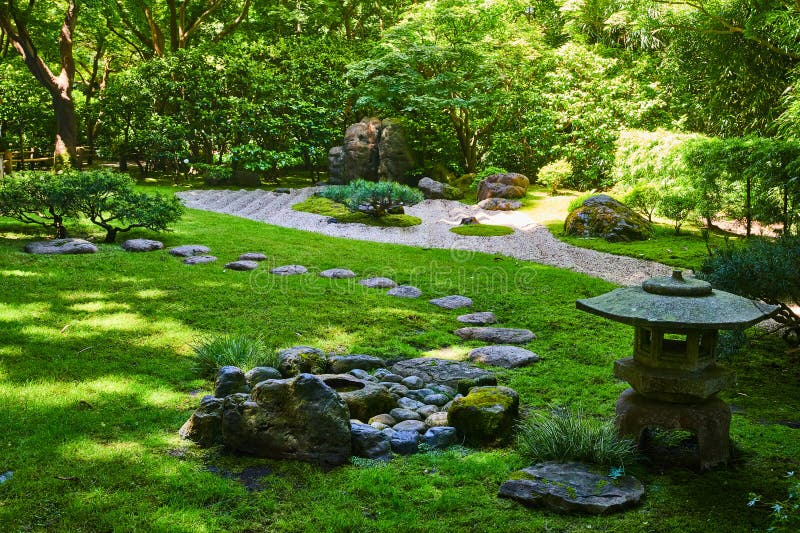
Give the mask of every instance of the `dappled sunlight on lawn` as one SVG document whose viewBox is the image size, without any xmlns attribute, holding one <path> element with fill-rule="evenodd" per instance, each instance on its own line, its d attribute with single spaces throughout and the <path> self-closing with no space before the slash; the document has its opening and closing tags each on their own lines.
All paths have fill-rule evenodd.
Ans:
<svg viewBox="0 0 800 533">
<path fill-rule="evenodd" d="M 22 320 L 40 319 L 51 311 L 52 305 L 48 302 L 33 302 L 26 304 L 15 304 L 15 305 L 0 303 L 0 321 L 15 322 Z"/>
<path fill-rule="evenodd" d="M 41 275 L 40 273 L 20 270 L 0 270 L 0 276 L 7 277 L 36 277 Z"/>
<path fill-rule="evenodd" d="M 464 346 L 449 346 L 427 351 L 421 353 L 422 357 L 434 358 L 461 361 L 466 360 L 469 352 L 472 348 Z"/>
<path fill-rule="evenodd" d="M 95 300 L 103 300 L 109 297 L 107 294 L 103 292 L 75 291 L 63 291 L 58 293 L 58 297 L 66 301 Z"/>
<path fill-rule="evenodd" d="M 69 306 L 68 309 L 75 311 L 84 312 L 115 311 L 130 310 L 130 305 L 124 303 L 118 302 L 91 301 L 87 302 L 77 303 Z"/>
<path fill-rule="evenodd" d="M 163 290 L 155 289 L 146 289 L 133 293 L 133 297 L 134 296 L 140 299 L 151 300 L 164 298 L 168 296 L 169 292 Z"/>
</svg>

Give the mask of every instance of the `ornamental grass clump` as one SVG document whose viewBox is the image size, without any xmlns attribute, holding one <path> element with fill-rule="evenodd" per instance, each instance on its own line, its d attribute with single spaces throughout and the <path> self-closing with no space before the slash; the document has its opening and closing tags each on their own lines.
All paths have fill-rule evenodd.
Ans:
<svg viewBox="0 0 800 533">
<path fill-rule="evenodd" d="M 193 346 L 195 363 L 194 368 L 199 375 L 206 378 L 214 378 L 221 367 L 226 366 L 234 366 L 244 369 L 248 369 L 261 366 L 276 367 L 278 362 L 276 354 L 266 348 L 264 342 L 260 339 L 254 339 L 239 335 L 229 335 L 220 337 L 210 338 Z"/>
<path fill-rule="evenodd" d="M 356 180 L 347 185 L 330 186 L 322 190 L 319 195 L 325 198 L 344 204 L 353 212 L 363 212 L 375 217 L 381 217 L 391 213 L 391 211 L 399 207 L 415 205 L 424 199 L 422 193 L 405 185 L 393 182 L 371 182 L 364 180 Z"/>
<path fill-rule="evenodd" d="M 605 465 L 624 465 L 633 461 L 636 456 L 634 441 L 619 437 L 613 424 L 608 421 L 587 417 L 581 411 L 573 412 L 565 408 L 560 408 L 548 414 L 535 413 L 528 416 L 517 425 L 517 449 L 523 456 L 535 462 L 553 461 L 577 461 Z"/>
</svg>

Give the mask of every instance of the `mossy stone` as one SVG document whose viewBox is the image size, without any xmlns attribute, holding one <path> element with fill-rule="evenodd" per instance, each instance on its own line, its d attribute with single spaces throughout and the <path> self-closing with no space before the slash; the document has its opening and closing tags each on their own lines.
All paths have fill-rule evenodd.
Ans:
<svg viewBox="0 0 800 533">
<path fill-rule="evenodd" d="M 466 396 L 453 401 L 448 413 L 448 424 L 456 428 L 460 437 L 464 439 L 468 444 L 479 446 L 501 446 L 507 443 L 511 435 L 514 425 L 519 413 L 519 397 L 516 391 L 507 387 L 497 386 L 473 387 Z"/>
</svg>

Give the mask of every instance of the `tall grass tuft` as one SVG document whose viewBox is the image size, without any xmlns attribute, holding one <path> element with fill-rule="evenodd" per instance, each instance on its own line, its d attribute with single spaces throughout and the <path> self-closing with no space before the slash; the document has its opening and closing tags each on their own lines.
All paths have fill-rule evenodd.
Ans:
<svg viewBox="0 0 800 533">
<path fill-rule="evenodd" d="M 254 339 L 239 335 L 228 335 L 220 337 L 210 338 L 192 346 L 194 353 L 195 364 L 194 369 L 200 376 L 208 378 L 214 378 L 221 367 L 226 366 L 236 366 L 244 369 L 248 369 L 259 366 L 277 366 L 277 356 L 273 351 L 268 350 L 261 339 Z"/>
<path fill-rule="evenodd" d="M 520 453 L 527 458 L 536 462 L 552 460 L 559 461 L 567 461 L 571 460 L 606 465 L 623 465 L 634 460 L 636 456 L 636 448 L 633 441 L 619 437 L 613 424 L 609 421 L 595 419 L 586 416 L 580 411 L 573 412 L 565 408 L 560 408 L 549 414 L 536 413 L 528 416 L 517 425 L 517 446 Z"/>
</svg>

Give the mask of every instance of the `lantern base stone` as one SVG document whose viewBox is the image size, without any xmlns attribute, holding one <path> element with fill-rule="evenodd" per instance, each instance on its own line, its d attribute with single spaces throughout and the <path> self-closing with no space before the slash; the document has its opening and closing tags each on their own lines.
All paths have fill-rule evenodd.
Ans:
<svg viewBox="0 0 800 533">
<path fill-rule="evenodd" d="M 714 364 L 702 370 L 694 372 L 687 372 L 682 370 L 648 367 L 638 362 L 633 358 L 626 358 L 615 361 L 613 375 L 627 382 L 639 393 L 647 398 L 664 402 L 683 403 L 693 403 L 706 401 L 722 390 L 732 387 L 735 383 L 735 374 L 729 370 Z"/>
</svg>

